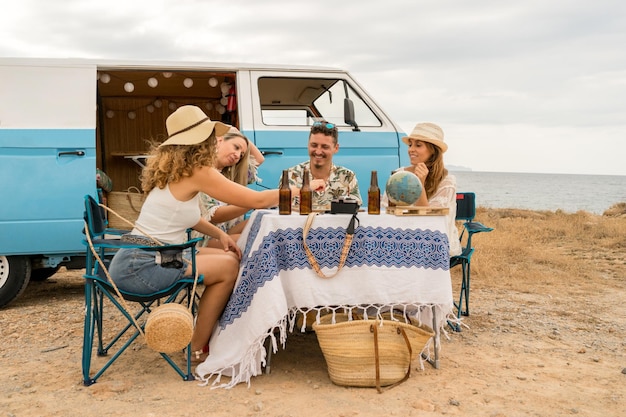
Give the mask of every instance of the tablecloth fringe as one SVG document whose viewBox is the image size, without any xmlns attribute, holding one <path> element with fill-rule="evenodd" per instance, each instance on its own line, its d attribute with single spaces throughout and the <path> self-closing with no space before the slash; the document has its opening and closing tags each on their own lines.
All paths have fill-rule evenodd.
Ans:
<svg viewBox="0 0 626 417">
<path fill-rule="evenodd" d="M 272 352 L 276 353 L 280 346 L 285 350 L 288 333 L 292 333 L 296 327 L 299 315 L 304 316 L 299 330 L 305 332 L 312 323 L 307 323 L 307 312 L 315 311 L 315 321 L 319 320 L 322 315 L 329 314 L 345 313 L 353 317 L 357 316 L 365 319 L 379 317 L 384 313 L 391 311 L 392 320 L 406 320 L 407 316 L 417 317 L 419 323 L 432 327 L 431 304 L 399 303 L 391 305 L 378 305 L 374 304 L 357 306 L 345 305 L 307 308 L 297 307 L 291 308 L 288 314 L 281 319 L 264 334 L 256 339 L 250 346 L 240 363 L 224 367 L 204 376 L 196 375 L 202 387 L 211 384 L 211 389 L 222 388 L 229 389 L 244 382 L 250 387 L 252 377 L 261 374 L 267 360 L 266 341 L 269 337 Z M 459 321 L 450 311 L 444 311 L 440 305 L 434 305 L 438 311 L 440 334 L 450 339 L 445 327 L 448 320 Z M 431 359 L 434 353 L 434 345 L 432 338 L 425 346 L 420 356 L 420 368 L 424 370 L 424 361 Z M 221 377 L 230 377 L 230 381 L 226 383 L 221 383 Z"/>
</svg>

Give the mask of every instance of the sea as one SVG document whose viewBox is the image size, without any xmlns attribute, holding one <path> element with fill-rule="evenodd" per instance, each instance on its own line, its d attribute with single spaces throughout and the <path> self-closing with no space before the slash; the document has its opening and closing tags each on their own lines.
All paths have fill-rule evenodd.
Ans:
<svg viewBox="0 0 626 417">
<path fill-rule="evenodd" d="M 477 207 L 496 208 L 512 208 L 553 211 L 560 210 L 565 212 L 574 213 L 581 210 L 596 214 L 601 214 L 614 204 L 622 202 L 626 203 L 626 176 L 557 174 L 489 172 L 451 170 L 451 174 L 455 175 L 457 180 L 457 191 L 470 191 L 476 193 L 476 203 Z"/>
</svg>

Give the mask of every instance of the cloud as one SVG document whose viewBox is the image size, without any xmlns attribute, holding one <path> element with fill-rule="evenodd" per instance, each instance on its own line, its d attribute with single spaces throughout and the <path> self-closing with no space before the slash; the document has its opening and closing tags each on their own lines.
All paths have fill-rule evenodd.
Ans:
<svg viewBox="0 0 626 417">
<path fill-rule="evenodd" d="M 233 2 L 189 0 L 178 2 L 113 0 L 106 2 L 83 0 L 52 2 L 41 0 L 24 0 L 12 4 L 12 12 L 0 15 L 5 36 L 0 39 L 0 56 L 80 57 L 118 59 L 188 60 L 337 66 L 348 70 L 406 132 L 417 122 L 428 120 L 450 127 L 450 134 L 472 139 L 472 146 L 458 144 L 463 150 L 455 164 L 486 170 L 502 166 L 525 172 L 577 172 L 582 166 L 586 173 L 626 172 L 621 163 L 596 154 L 596 160 L 587 160 L 585 151 L 562 160 L 558 157 L 573 144 L 584 148 L 587 141 L 609 143 L 624 154 L 626 75 L 626 11 L 621 0 L 550 0 L 531 0 L 523 2 L 440 0 L 399 0 L 383 2 L 370 0 L 269 1 L 243 0 Z M 523 164 L 506 150 L 506 146 L 516 147 L 519 142 L 556 152 L 551 158 L 527 157 Z"/>
</svg>

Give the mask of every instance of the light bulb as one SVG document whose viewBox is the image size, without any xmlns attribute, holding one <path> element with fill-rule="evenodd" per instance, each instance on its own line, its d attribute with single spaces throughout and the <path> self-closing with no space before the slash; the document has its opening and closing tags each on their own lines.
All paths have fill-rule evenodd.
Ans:
<svg viewBox="0 0 626 417">
<path fill-rule="evenodd" d="M 171 73 L 173 72 L 163 72 L 162 74 L 164 78 L 171 78 L 173 74 Z"/>
<path fill-rule="evenodd" d="M 170 102 L 168 106 L 170 110 L 176 110 L 177 106 L 176 103 L 172 102 Z"/>
<path fill-rule="evenodd" d="M 224 114 L 226 112 L 226 108 L 222 105 L 220 105 L 222 104 L 218 105 L 217 110 L 219 114 Z"/>
<path fill-rule="evenodd" d="M 186 88 L 191 88 L 193 85 L 193 80 L 190 78 L 185 78 L 185 81 L 184 79 L 183 83 Z"/>
<path fill-rule="evenodd" d="M 100 80 L 101 82 L 106 84 L 110 82 L 110 75 L 105 73 L 104 73 L 100 75 Z"/>
<path fill-rule="evenodd" d="M 124 84 L 124 90 L 129 93 L 134 91 L 134 84 L 132 82 L 128 82 Z"/>
<path fill-rule="evenodd" d="M 210 86 L 211 87 L 216 87 L 218 85 L 218 81 L 215 77 L 211 77 L 208 81 L 208 83 Z"/>
<path fill-rule="evenodd" d="M 205 106 L 207 110 L 211 110 L 213 108 L 213 104 L 211 102 L 207 102 Z"/>
<path fill-rule="evenodd" d="M 136 113 L 134 111 L 130 111 L 129 113 L 128 111 L 128 118 L 132 120 L 134 120 L 136 117 Z"/>
<path fill-rule="evenodd" d="M 228 84 L 224 82 L 224 83 L 221 84 L 221 91 L 223 95 L 227 95 L 229 92 L 230 88 L 230 84 Z"/>
<path fill-rule="evenodd" d="M 114 111 L 110 110 L 109 109 L 106 113 L 106 117 L 110 119 L 114 117 Z"/>
<path fill-rule="evenodd" d="M 220 104 L 226 106 L 228 103 L 228 98 L 226 97 L 222 97 L 220 100 Z"/>
<path fill-rule="evenodd" d="M 153 104 L 157 108 L 161 108 L 162 104 L 162 101 L 160 99 L 156 99 Z"/>
<path fill-rule="evenodd" d="M 149 86 L 153 88 L 157 87 L 158 83 L 158 80 L 156 78 L 152 77 L 150 78 L 149 78 L 147 82 Z"/>
<path fill-rule="evenodd" d="M 146 105 L 146 109 L 149 113 L 153 113 L 155 109 L 156 108 L 152 105 L 148 105 L 147 107 Z"/>
</svg>

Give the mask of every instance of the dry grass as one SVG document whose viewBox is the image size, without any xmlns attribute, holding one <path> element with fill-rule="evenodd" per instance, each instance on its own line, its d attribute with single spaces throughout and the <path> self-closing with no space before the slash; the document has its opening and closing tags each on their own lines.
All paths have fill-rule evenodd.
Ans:
<svg viewBox="0 0 626 417">
<path fill-rule="evenodd" d="M 474 235 L 473 242 L 476 251 L 472 259 L 472 283 L 480 282 L 485 286 L 522 292 L 536 292 L 557 282 L 568 280 L 572 286 L 584 286 L 585 281 L 599 278 L 623 282 L 624 276 L 626 241 L 626 202 L 614 206 L 601 216 L 582 211 L 575 213 L 521 210 L 517 209 L 478 209 L 475 220 L 494 228 L 493 232 Z M 452 274 L 459 274 L 456 267 Z"/>
</svg>

